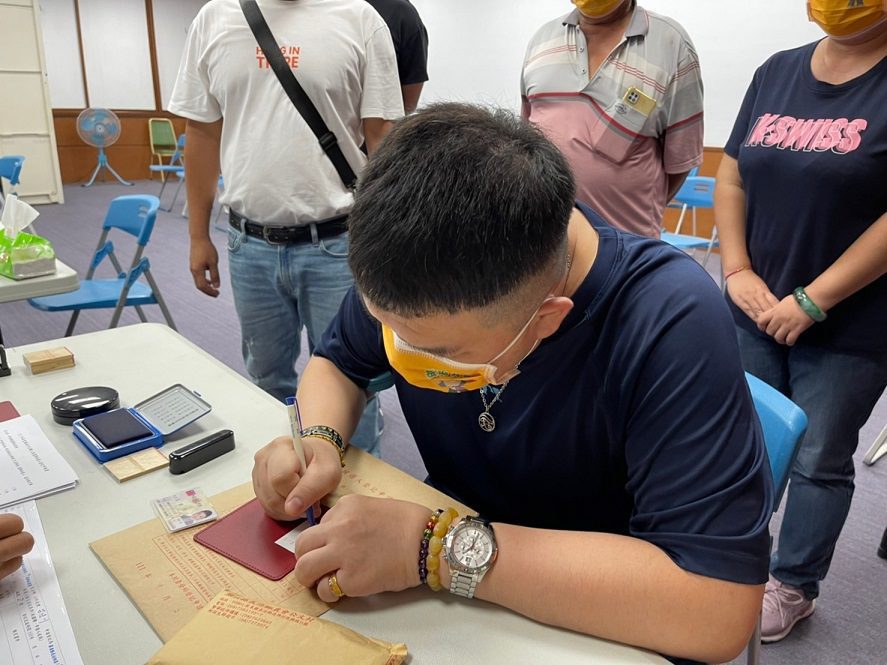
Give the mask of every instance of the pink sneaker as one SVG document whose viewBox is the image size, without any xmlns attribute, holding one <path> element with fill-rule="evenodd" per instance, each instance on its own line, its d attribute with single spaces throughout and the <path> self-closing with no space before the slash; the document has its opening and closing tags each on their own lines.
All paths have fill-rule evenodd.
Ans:
<svg viewBox="0 0 887 665">
<path fill-rule="evenodd" d="M 761 630 L 761 642 L 768 643 L 779 641 L 786 637 L 798 621 L 810 616 L 815 611 L 815 600 L 807 600 L 803 593 L 800 589 L 785 584 L 775 578 L 771 575 L 765 589 L 763 604 Z"/>
</svg>

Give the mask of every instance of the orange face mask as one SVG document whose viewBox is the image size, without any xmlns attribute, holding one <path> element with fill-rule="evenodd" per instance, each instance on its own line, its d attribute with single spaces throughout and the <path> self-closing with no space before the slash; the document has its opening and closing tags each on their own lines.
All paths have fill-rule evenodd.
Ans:
<svg viewBox="0 0 887 665">
<path fill-rule="evenodd" d="M 837 38 L 851 38 L 868 29 L 884 19 L 887 14 L 887 0 L 808 0 L 807 5 L 808 17 L 830 36 Z"/>
<path fill-rule="evenodd" d="M 587 16 L 595 18 L 606 16 L 629 0 L 572 0 L 573 4 L 577 7 L 578 10 Z"/>
<path fill-rule="evenodd" d="M 470 364 L 454 361 L 416 348 L 399 338 L 391 328 L 383 324 L 382 329 L 383 342 L 387 357 L 393 369 L 411 384 L 417 387 L 451 393 L 458 392 L 476 391 L 490 384 L 502 384 L 520 373 L 517 367 L 503 373 L 495 363 L 519 341 L 534 320 L 540 308 L 531 317 L 508 345 L 486 364 Z M 539 345 L 537 340 L 524 359 Z"/>
</svg>

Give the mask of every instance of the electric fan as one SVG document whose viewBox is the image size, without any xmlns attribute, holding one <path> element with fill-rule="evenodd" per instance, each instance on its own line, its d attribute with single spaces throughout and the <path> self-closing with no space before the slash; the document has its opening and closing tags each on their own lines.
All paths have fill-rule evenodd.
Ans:
<svg viewBox="0 0 887 665">
<path fill-rule="evenodd" d="M 105 152 L 105 148 L 113 144 L 118 140 L 120 133 L 120 122 L 117 116 L 110 110 L 102 108 L 87 108 L 79 114 L 76 123 L 78 135 L 86 143 L 99 149 L 98 163 L 89 180 L 82 186 L 87 187 L 92 185 L 101 169 L 106 169 L 124 185 L 132 186 L 134 184 L 123 179 L 110 165 Z"/>
</svg>

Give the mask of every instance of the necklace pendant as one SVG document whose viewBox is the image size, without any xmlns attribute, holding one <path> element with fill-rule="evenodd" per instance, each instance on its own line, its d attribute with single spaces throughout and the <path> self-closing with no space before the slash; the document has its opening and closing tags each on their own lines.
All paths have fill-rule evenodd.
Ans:
<svg viewBox="0 0 887 665">
<path fill-rule="evenodd" d="M 488 433 L 495 431 L 496 424 L 495 419 L 489 411 L 485 410 L 479 415 L 478 420 L 478 424 L 480 428 L 484 431 Z"/>
</svg>

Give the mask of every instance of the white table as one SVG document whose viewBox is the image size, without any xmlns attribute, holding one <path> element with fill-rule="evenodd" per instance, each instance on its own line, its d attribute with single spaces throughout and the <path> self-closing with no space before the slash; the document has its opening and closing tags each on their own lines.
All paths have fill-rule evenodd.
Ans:
<svg viewBox="0 0 887 665">
<path fill-rule="evenodd" d="M 63 293 L 76 290 L 80 284 L 77 272 L 56 258 L 56 273 L 48 275 L 21 280 L 14 280 L 0 275 L 0 303 L 8 302 Z"/>
<path fill-rule="evenodd" d="M 88 543 L 154 517 L 149 500 L 199 485 L 209 496 L 249 481 L 254 451 L 287 429 L 284 406 L 164 325 L 147 323 L 9 349 L 13 376 L 0 379 L 0 399 L 11 399 L 21 414 L 33 414 L 55 446 L 78 473 L 81 484 L 75 489 L 37 501 L 50 550 L 81 653 L 87 665 L 143 664 L 162 644 L 143 617 L 89 549 Z M 417 664 L 569 663 L 648 664 L 666 662 L 658 656 L 632 648 L 545 626 L 493 605 L 415 589 L 405 592 L 344 601 L 324 617 L 376 638 L 406 643 Z M 72 436 L 70 428 L 53 422 L 48 404 L 53 396 L 68 389 L 90 385 L 110 385 L 120 392 L 122 406 L 130 406 L 177 382 L 197 391 L 213 406 L 213 411 L 179 433 L 166 446 L 167 451 L 223 427 L 235 430 L 236 450 L 189 473 L 175 476 L 162 469 L 119 485 Z M 62 343 L 74 353 L 78 366 L 31 377 L 23 366 L 22 353 L 57 346 Z"/>
</svg>

